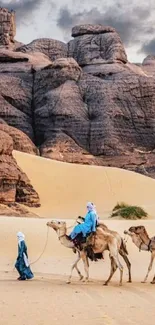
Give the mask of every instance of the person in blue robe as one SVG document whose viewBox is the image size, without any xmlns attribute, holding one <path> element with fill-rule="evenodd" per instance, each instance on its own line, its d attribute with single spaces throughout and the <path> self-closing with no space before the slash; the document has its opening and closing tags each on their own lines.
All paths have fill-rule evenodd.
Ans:
<svg viewBox="0 0 155 325">
<path fill-rule="evenodd" d="M 28 258 L 27 247 L 25 241 L 25 236 L 22 232 L 18 232 L 17 234 L 18 244 L 18 256 L 15 264 L 15 268 L 16 268 L 19 274 L 19 276 L 18 280 L 21 280 L 32 279 L 34 276 L 30 268 Z"/>
<path fill-rule="evenodd" d="M 88 202 L 87 205 L 87 211 L 88 211 L 84 219 L 84 222 L 75 226 L 71 233 L 70 232 L 69 238 L 72 240 L 74 240 L 78 234 L 82 233 L 83 237 L 86 237 L 89 233 L 94 232 L 96 231 L 97 221 L 98 223 L 98 218 L 94 204 L 90 202 Z"/>
</svg>

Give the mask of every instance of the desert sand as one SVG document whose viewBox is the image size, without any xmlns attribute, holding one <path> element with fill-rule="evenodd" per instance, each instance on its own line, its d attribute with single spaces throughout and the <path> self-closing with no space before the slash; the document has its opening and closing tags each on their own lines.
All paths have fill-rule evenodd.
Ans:
<svg viewBox="0 0 155 325">
<path fill-rule="evenodd" d="M 155 297 L 155 285 L 150 284 L 155 271 L 154 267 L 146 284 L 140 283 L 146 273 L 150 257 L 150 252 L 140 252 L 128 238 L 127 245 L 129 253 L 129 258 L 132 264 L 132 273 L 133 283 L 127 283 L 127 269 L 123 262 L 124 267 L 123 286 L 119 288 L 119 270 L 115 274 L 108 287 L 102 285 L 108 276 L 110 267 L 108 253 L 106 252 L 104 261 L 90 262 L 90 283 L 79 282 L 76 272 L 74 270 L 72 283 L 67 286 L 66 281 L 69 274 L 71 265 L 76 257 L 74 253 L 60 244 L 56 234 L 52 229 L 47 228 L 46 223 L 52 218 L 65 218 L 68 227 L 72 226 L 77 215 L 85 213 L 85 205 L 88 200 L 95 202 L 100 217 L 104 219 L 109 228 L 117 230 L 124 237 L 123 232 L 131 226 L 144 224 L 150 236 L 155 235 L 155 206 L 154 202 L 155 184 L 154 180 L 141 175 L 118 169 L 71 165 L 16 152 L 13 152 L 19 165 L 27 174 L 40 196 L 42 205 L 39 209 L 32 209 L 44 219 L 0 217 L 0 250 L 1 254 L 0 261 L 0 325 L 49 325 L 58 324 L 65 325 L 99 325 L 135 325 L 139 324 L 148 325 L 154 325 L 155 317 L 154 301 Z M 16 279 L 18 275 L 14 267 L 17 251 L 17 245 L 16 234 L 19 230 L 25 233 L 29 253 L 29 257 L 35 277 L 30 281 L 18 282 Z M 128 203 L 139 204 L 145 207 L 153 220 L 130 221 L 106 219 L 112 208 L 117 201 L 124 201 Z M 84 275 L 83 266 L 81 262 L 79 266 Z M 43 255 L 38 259 L 44 250 Z"/>
<path fill-rule="evenodd" d="M 52 218 L 69 218 L 74 219 L 80 214 L 85 214 L 86 202 L 90 201 L 95 203 L 98 213 L 101 218 L 108 218 L 112 209 L 116 203 L 121 201 L 131 204 L 139 205 L 145 208 L 149 214 L 151 218 L 155 218 L 155 180 L 139 174 L 121 169 L 107 167 L 91 166 L 72 164 L 55 161 L 15 151 L 14 150 L 14 155 L 20 167 L 25 171 L 34 187 L 38 192 L 40 196 L 42 206 L 38 209 L 30 209 L 34 212 L 43 217 Z"/>
<path fill-rule="evenodd" d="M 76 272 L 73 275 L 73 282 L 69 285 L 66 284 L 67 277 L 70 271 L 70 267 L 76 256 L 73 252 L 60 244 L 54 231 L 49 229 L 48 241 L 45 251 L 40 260 L 31 266 L 36 277 L 31 281 L 23 282 L 16 281 L 17 273 L 13 269 L 17 251 L 16 232 L 21 229 L 25 234 L 28 247 L 30 261 L 34 262 L 42 252 L 46 242 L 47 230 L 46 224 L 47 220 L 43 219 L 1 218 L 0 219 L 0 242 L 1 248 L 0 271 L 0 317 L 2 325 L 42 325 L 61 324 L 68 325 L 81 323 L 85 325 L 98 324 L 115 325 L 134 324 L 153 325 L 155 314 L 154 304 L 155 294 L 155 285 L 151 285 L 149 281 L 151 280 L 154 274 L 154 269 L 150 274 L 148 283 L 144 284 L 140 282 L 145 275 L 150 257 L 150 253 L 144 252 L 139 252 L 129 238 L 127 245 L 132 266 L 132 271 L 133 283 L 127 284 L 127 270 L 124 264 L 124 268 L 123 287 L 118 286 L 119 274 L 118 270 L 108 287 L 103 286 L 103 282 L 107 278 L 109 271 L 109 263 L 108 252 L 105 253 L 105 260 L 97 262 L 90 262 L 90 276 L 91 282 L 87 284 L 79 282 Z M 125 229 L 134 224 L 140 224 L 136 221 L 111 221 L 105 221 L 109 227 L 117 230 L 122 234 Z M 155 235 L 154 221 L 142 221 L 151 235 Z M 68 220 L 67 224 L 72 225 L 74 220 Z M 80 262 L 80 269 L 84 275 L 83 266 Z"/>
</svg>

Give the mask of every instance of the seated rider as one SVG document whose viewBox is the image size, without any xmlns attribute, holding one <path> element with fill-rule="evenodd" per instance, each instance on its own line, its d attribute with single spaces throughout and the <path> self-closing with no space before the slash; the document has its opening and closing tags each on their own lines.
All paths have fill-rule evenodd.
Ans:
<svg viewBox="0 0 155 325">
<path fill-rule="evenodd" d="M 90 202 L 88 202 L 87 205 L 87 211 L 88 211 L 85 217 L 83 222 L 75 226 L 71 233 L 70 233 L 69 237 L 72 241 L 73 240 L 78 236 L 76 235 L 82 234 L 82 236 L 86 238 L 86 236 L 92 232 L 94 232 L 96 231 L 96 227 L 98 222 L 98 217 L 95 208 L 94 204 Z"/>
</svg>

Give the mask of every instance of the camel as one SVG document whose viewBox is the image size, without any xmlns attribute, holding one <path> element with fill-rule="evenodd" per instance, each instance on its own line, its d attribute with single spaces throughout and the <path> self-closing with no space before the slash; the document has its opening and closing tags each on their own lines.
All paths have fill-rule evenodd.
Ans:
<svg viewBox="0 0 155 325">
<path fill-rule="evenodd" d="M 88 268 L 89 266 L 88 259 L 86 255 L 83 251 L 81 251 L 75 247 L 74 243 L 68 239 L 67 233 L 66 222 L 54 221 L 52 221 L 47 223 L 47 226 L 53 228 L 53 230 L 55 230 L 62 245 L 73 250 L 75 253 L 76 251 L 78 252 L 78 256 L 71 268 L 71 272 L 69 277 L 67 281 L 68 284 L 71 283 L 72 271 L 73 273 L 74 268 L 76 269 L 78 274 L 80 278 L 80 280 L 84 280 L 84 278 L 77 266 L 77 265 L 81 258 L 84 264 L 84 268 L 86 275 L 86 281 L 88 280 L 89 276 Z"/>
<path fill-rule="evenodd" d="M 111 267 L 111 271 L 108 279 L 106 280 L 105 285 L 107 285 L 111 279 L 117 268 L 118 267 L 120 271 L 120 280 L 119 284 L 122 285 L 123 267 L 119 261 L 118 254 L 119 254 L 123 257 L 125 262 L 127 265 L 129 273 L 129 282 L 131 282 L 131 265 L 128 259 L 126 249 L 122 239 L 119 234 L 110 230 L 103 224 L 98 227 L 97 228 L 95 235 L 92 236 L 90 235 L 87 240 L 86 243 L 82 244 L 82 250 L 78 249 L 70 239 L 68 238 L 67 233 L 66 222 L 52 221 L 47 223 L 47 227 L 52 227 L 57 233 L 60 241 L 62 245 L 71 249 L 76 249 L 78 256 L 76 260 L 72 266 L 70 275 L 67 281 L 67 284 L 71 282 L 72 273 L 75 267 L 81 280 L 84 278 L 83 277 L 80 271 L 77 266 L 77 265 L 81 258 L 84 264 L 84 268 L 86 275 L 85 281 L 89 281 L 89 272 L 88 253 L 87 248 L 92 246 L 94 253 L 103 253 L 104 250 L 110 250 Z"/>
<path fill-rule="evenodd" d="M 132 282 L 131 273 L 131 264 L 129 260 L 127 254 L 128 256 L 128 250 L 127 252 L 126 246 L 123 239 L 118 232 L 111 230 L 104 224 L 102 220 L 99 220 L 99 227 L 101 228 L 105 231 L 109 233 L 117 239 L 118 243 L 119 253 L 122 257 L 127 265 L 129 278 L 128 279 L 128 283 L 130 283 Z M 113 271 L 115 272 L 117 268 L 117 267 L 116 263 Z M 113 258 L 111 261 L 112 266 L 113 264 Z M 114 273 L 110 275 L 112 277 Z M 110 256 L 110 260 L 112 257 L 113 256 Z M 110 278 L 108 282 L 109 282 L 111 278 Z"/>
<path fill-rule="evenodd" d="M 155 237 L 150 238 L 144 226 L 139 226 L 135 227 L 130 227 L 128 231 L 125 230 L 124 233 L 130 236 L 132 240 L 132 242 L 140 249 L 138 250 L 149 251 L 151 254 L 151 259 L 149 264 L 147 273 L 142 283 L 144 283 L 147 281 L 148 277 L 149 274 L 152 268 L 153 263 L 155 256 Z M 151 283 L 151 284 L 155 284 L 155 274 Z"/>
</svg>

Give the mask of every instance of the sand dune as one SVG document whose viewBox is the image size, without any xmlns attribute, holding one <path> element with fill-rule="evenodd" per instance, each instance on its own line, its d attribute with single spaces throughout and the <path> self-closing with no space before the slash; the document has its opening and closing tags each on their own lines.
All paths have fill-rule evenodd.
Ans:
<svg viewBox="0 0 155 325">
<path fill-rule="evenodd" d="M 155 218 L 155 202 L 154 198 L 155 188 L 155 180 L 139 174 L 132 172 L 116 168 L 80 165 L 64 163 L 30 155 L 20 152 L 14 151 L 14 155 L 19 165 L 26 173 L 40 196 L 42 206 L 39 208 L 31 210 L 43 217 L 60 218 L 75 218 L 80 214 L 85 214 L 85 206 L 87 201 L 91 201 L 96 204 L 98 213 L 101 218 L 107 218 L 115 204 L 119 201 L 123 201 L 130 204 L 136 204 L 145 207 L 151 218 Z"/>
<path fill-rule="evenodd" d="M 81 323 L 85 325 L 122 325 L 126 324 L 133 325 L 141 324 L 146 325 L 153 325 L 155 313 L 154 308 L 155 286 L 149 283 L 153 276 L 154 271 L 151 272 L 148 283 L 144 285 L 140 282 L 145 275 L 148 264 L 150 258 L 150 254 L 146 252 L 139 252 L 129 238 L 127 245 L 130 260 L 132 264 L 132 270 L 133 284 L 126 283 L 127 279 L 127 271 L 124 265 L 123 287 L 118 287 L 119 272 L 117 271 L 109 286 L 105 287 L 102 286 L 103 282 L 107 277 L 109 273 L 109 262 L 108 253 L 105 254 L 105 261 L 100 261 L 96 263 L 90 263 L 90 274 L 91 282 L 87 284 L 79 283 L 76 272 L 73 275 L 73 283 L 68 286 L 65 282 L 70 271 L 71 264 L 75 258 L 75 254 L 71 251 L 60 244 L 54 231 L 50 228 L 47 246 L 44 253 L 39 261 L 31 266 L 35 276 L 34 280 L 22 283 L 16 281 L 17 274 L 13 269 L 17 250 L 16 233 L 19 229 L 25 233 L 29 251 L 29 257 L 31 262 L 35 261 L 42 252 L 46 241 L 47 231 L 46 224 L 47 220 L 43 219 L 2 218 L 0 220 L 0 245 L 1 249 L 0 268 L 0 282 L 1 286 L 0 295 L 0 319 L 2 325 L 35 325 L 51 325 L 49 324 L 77 325 Z M 117 221 L 109 220 L 105 222 L 110 228 L 118 230 L 122 236 L 124 230 L 135 224 L 139 225 L 139 221 Z M 150 235 L 155 235 L 154 220 L 150 221 L 141 221 L 146 227 Z M 73 224 L 74 220 L 67 220 L 68 226 Z M 80 269 L 84 275 L 83 266 L 80 262 Z"/>
</svg>

